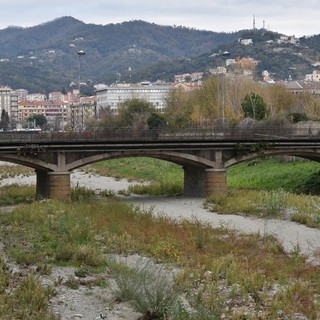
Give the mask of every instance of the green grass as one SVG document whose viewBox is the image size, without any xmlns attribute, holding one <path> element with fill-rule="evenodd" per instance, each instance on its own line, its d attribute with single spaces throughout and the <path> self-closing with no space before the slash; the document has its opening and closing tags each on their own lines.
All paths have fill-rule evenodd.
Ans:
<svg viewBox="0 0 320 320">
<path fill-rule="evenodd" d="M 281 190 L 293 192 L 298 192 L 302 191 L 311 192 L 316 189 L 317 183 L 312 183 L 320 170 L 320 163 L 309 161 L 299 162 L 286 162 L 280 161 L 274 158 L 269 159 L 259 159 L 230 167 L 227 171 L 228 187 L 232 189 L 273 190 Z M 163 194 L 176 194 L 178 189 L 182 193 L 183 181 L 183 170 L 181 166 L 161 160 L 141 157 L 143 158 L 128 158 L 103 161 L 87 167 L 85 170 L 89 172 L 94 172 L 101 175 L 107 175 L 119 178 L 126 178 L 130 180 L 149 181 L 155 182 L 150 188 L 150 194 L 157 194 L 157 192 Z M 148 187 L 136 187 L 133 191 L 148 193 Z"/>
<path fill-rule="evenodd" d="M 86 172 L 92 172 L 101 175 L 114 177 L 119 179 L 121 178 L 125 178 L 132 181 L 149 181 L 148 185 L 137 184 L 129 188 L 129 191 L 138 194 L 161 195 L 178 195 L 183 193 L 183 171 L 181 166 L 163 160 L 141 157 L 139 158 L 126 158 L 103 161 L 87 167 L 85 169 Z"/>
<path fill-rule="evenodd" d="M 310 161 L 298 162 L 287 162 L 279 161 L 276 159 L 258 159 L 258 160 L 242 163 L 229 168 L 227 172 L 228 187 L 235 189 L 267 190 L 277 190 L 281 189 L 286 191 L 297 192 L 303 189 L 304 186 L 308 184 L 309 179 L 316 173 L 320 171 L 320 163 Z"/>
<path fill-rule="evenodd" d="M 97 174 L 104 175 L 108 175 L 113 176 L 119 178 L 126 178 L 130 180 L 158 181 L 165 180 L 181 182 L 182 184 L 183 174 L 181 166 L 165 161 L 157 159 L 141 157 L 136 158 L 126 158 L 116 159 L 105 161 L 100 162 L 90 166 L 87 170 L 96 172 Z"/>
</svg>

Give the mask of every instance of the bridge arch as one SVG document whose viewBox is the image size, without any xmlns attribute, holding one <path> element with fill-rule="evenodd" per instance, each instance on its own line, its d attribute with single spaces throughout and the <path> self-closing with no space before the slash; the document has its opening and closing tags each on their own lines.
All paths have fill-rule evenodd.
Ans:
<svg viewBox="0 0 320 320">
<path fill-rule="evenodd" d="M 37 158 L 34 158 L 22 157 L 18 155 L 13 154 L 3 155 L 0 154 L 0 161 L 8 162 L 21 165 L 32 168 L 36 170 L 53 171 L 56 169 L 56 165 L 46 162 Z"/>
<path fill-rule="evenodd" d="M 286 150 L 266 150 L 261 152 L 251 153 L 245 155 L 234 157 L 225 161 L 224 165 L 226 169 L 231 166 L 258 158 L 266 157 L 279 156 L 293 156 L 302 158 L 315 161 L 320 162 L 320 153 L 318 150 L 308 149 L 300 149 L 295 150 L 290 149 Z"/>
<path fill-rule="evenodd" d="M 186 153 L 163 151 L 131 151 L 110 152 L 94 154 L 83 158 L 77 159 L 65 165 L 65 168 L 68 172 L 86 165 L 105 160 L 133 157 L 145 157 L 156 158 L 162 160 L 168 161 L 182 166 L 183 167 L 189 166 L 201 168 L 212 168 L 216 165 L 212 160 Z"/>
<path fill-rule="evenodd" d="M 71 171 L 77 168 L 100 161 L 123 158 L 134 157 L 148 157 L 168 161 L 182 166 L 184 175 L 184 195 L 189 196 L 205 196 L 207 192 L 206 182 L 207 184 L 207 176 L 206 169 L 214 168 L 215 162 L 206 158 L 191 154 L 172 151 L 145 151 L 130 150 L 132 151 L 110 152 L 95 154 L 74 160 L 66 165 L 65 168 L 67 171 Z"/>
</svg>

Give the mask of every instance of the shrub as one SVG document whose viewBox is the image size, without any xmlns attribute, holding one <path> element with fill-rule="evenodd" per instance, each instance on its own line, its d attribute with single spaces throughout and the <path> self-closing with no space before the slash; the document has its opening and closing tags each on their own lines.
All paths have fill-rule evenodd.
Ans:
<svg viewBox="0 0 320 320">
<path fill-rule="evenodd" d="M 116 284 L 113 289 L 116 296 L 122 300 L 129 301 L 134 306 L 136 310 L 144 314 L 149 314 L 155 318 L 153 319 L 161 319 L 166 318 L 172 305 L 175 302 L 176 296 L 174 289 L 172 280 L 168 279 L 167 272 L 160 267 L 158 268 L 150 263 L 141 261 L 139 260 L 133 268 L 130 268 L 126 265 L 114 262 L 109 265 Z"/>
</svg>

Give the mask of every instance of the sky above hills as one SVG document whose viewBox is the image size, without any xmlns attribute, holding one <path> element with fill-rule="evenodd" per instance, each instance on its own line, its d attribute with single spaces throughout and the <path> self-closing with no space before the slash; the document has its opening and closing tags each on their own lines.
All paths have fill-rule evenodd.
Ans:
<svg viewBox="0 0 320 320">
<path fill-rule="evenodd" d="M 320 4 L 319 0 L 209 0 L 118 0 L 6 0 L 0 0 L 0 30 L 10 26 L 30 27 L 65 16 L 71 16 L 84 22 L 105 25 L 111 23 L 119 23 L 132 20 L 142 20 L 162 25 L 183 26 L 203 30 L 232 32 L 253 27 L 253 16 L 255 16 L 255 27 L 260 28 L 264 27 L 270 30 L 288 35 L 298 36 L 320 34 L 319 20 Z"/>
</svg>

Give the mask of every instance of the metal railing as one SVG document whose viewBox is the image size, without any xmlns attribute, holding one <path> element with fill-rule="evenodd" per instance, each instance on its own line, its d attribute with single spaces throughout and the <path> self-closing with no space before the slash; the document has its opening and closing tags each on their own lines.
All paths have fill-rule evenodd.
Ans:
<svg viewBox="0 0 320 320">
<path fill-rule="evenodd" d="M 215 140 L 219 141 L 254 140 L 258 141 L 265 140 L 300 139 L 320 139 L 320 135 L 318 131 L 312 131 L 308 128 L 297 128 L 285 126 L 271 126 L 252 128 L 241 128 L 229 126 L 209 128 L 165 129 L 158 130 L 152 129 L 139 130 L 122 128 L 116 128 L 100 130 L 90 130 L 78 132 L 71 131 L 65 132 L 13 132 L 15 131 L 0 132 L 0 144 L 13 143 L 18 143 L 73 142 L 105 141 L 106 142 L 127 142 L 134 141 L 138 142 L 151 141 L 202 141 L 206 140 L 210 141 Z"/>
</svg>

